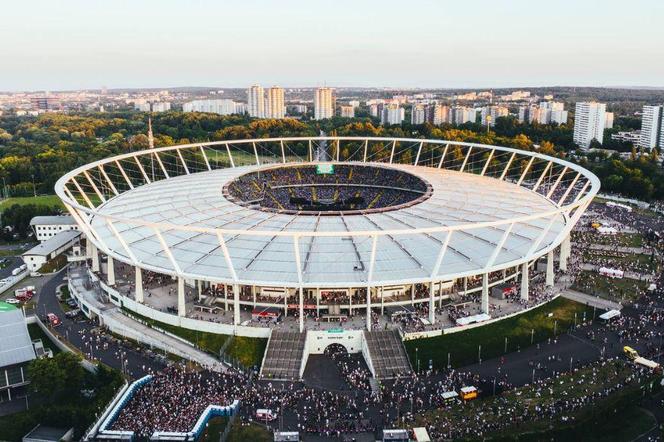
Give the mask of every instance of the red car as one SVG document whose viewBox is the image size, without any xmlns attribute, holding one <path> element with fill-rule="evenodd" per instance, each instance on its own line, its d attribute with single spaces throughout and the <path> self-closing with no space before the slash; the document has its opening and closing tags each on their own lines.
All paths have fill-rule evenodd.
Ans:
<svg viewBox="0 0 664 442">
<path fill-rule="evenodd" d="M 47 316 L 47 318 L 49 322 L 52 327 L 56 327 L 60 325 L 61 323 L 60 318 L 59 320 L 58 316 L 53 313 L 48 313 Z"/>
</svg>

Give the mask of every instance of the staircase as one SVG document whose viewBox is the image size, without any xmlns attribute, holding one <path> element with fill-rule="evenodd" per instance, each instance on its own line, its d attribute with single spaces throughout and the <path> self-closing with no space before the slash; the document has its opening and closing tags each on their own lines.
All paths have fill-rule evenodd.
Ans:
<svg viewBox="0 0 664 442">
<path fill-rule="evenodd" d="M 387 379 L 394 378 L 398 375 L 408 374 L 412 372 L 411 366 L 402 341 L 397 331 L 364 331 L 364 336 L 372 363 L 374 370 L 374 376 L 378 379 Z"/>
<path fill-rule="evenodd" d="M 306 338 L 306 333 L 279 331 L 273 330 L 270 337 L 265 357 L 260 372 L 260 377 L 264 379 L 287 380 L 296 380 L 300 379 L 300 370 L 304 353 Z"/>
</svg>

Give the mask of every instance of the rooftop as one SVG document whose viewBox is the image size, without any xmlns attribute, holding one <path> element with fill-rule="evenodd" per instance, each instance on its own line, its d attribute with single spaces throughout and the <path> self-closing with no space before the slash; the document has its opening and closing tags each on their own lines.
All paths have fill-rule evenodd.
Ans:
<svg viewBox="0 0 664 442">
<path fill-rule="evenodd" d="M 71 215 L 55 215 L 53 216 L 36 216 L 31 219 L 30 224 L 31 226 L 40 225 L 75 225 L 76 223 Z"/>
<path fill-rule="evenodd" d="M 28 331 L 22 311 L 4 302 L 0 302 L 0 367 L 8 366 L 23 363 L 35 359 L 34 349 Z"/>
<path fill-rule="evenodd" d="M 108 225 L 105 216 L 118 217 L 113 224 L 136 259 L 151 270 L 174 273 L 174 260 L 183 274 L 208 280 L 232 280 L 233 276 L 217 237 L 204 229 L 222 229 L 230 258 L 239 283 L 257 285 L 294 286 L 298 284 L 293 236 L 298 234 L 303 282 L 304 286 L 349 287 L 366 283 L 372 248 L 372 234 L 378 234 L 372 281 L 376 283 L 403 283 L 431 278 L 439 252 L 446 239 L 448 226 L 477 226 L 456 230 L 452 236 L 436 277 L 444 280 L 465 272 L 473 274 L 483 270 L 489 260 L 498 265 L 519 260 L 526 255 L 544 232 L 538 250 L 550 246 L 567 224 L 561 213 L 516 223 L 506 235 L 507 224 L 480 227 L 480 223 L 502 222 L 555 211 L 557 207 L 543 196 L 505 180 L 435 168 L 406 165 L 390 165 L 419 177 L 432 185 L 433 193 L 429 199 L 409 207 L 388 212 L 339 216 L 300 216 L 296 214 L 270 213 L 234 204 L 222 195 L 223 186 L 241 175 L 257 170 L 260 166 L 242 166 L 180 176 L 141 186 L 108 200 L 98 208 L 91 222 L 100 240 L 125 262 L 134 262 Z M 498 255 L 491 256 L 505 233 L 506 237 Z M 148 225 L 159 226 L 160 236 Z M 133 219 L 149 225 L 132 224 Z M 163 243 L 171 250 L 164 252 Z"/>
<path fill-rule="evenodd" d="M 66 230 L 59 233 L 53 237 L 43 242 L 23 253 L 23 256 L 47 256 L 72 241 L 76 239 L 81 235 L 81 231 L 71 230 Z"/>
</svg>

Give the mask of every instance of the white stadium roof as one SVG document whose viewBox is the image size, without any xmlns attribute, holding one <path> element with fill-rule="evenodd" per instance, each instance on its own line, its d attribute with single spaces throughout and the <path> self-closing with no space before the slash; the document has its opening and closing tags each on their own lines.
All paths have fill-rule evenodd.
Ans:
<svg viewBox="0 0 664 442">
<path fill-rule="evenodd" d="M 157 148 L 120 155 L 90 163 L 66 174 L 56 184 L 56 191 L 88 239 L 105 254 L 144 269 L 180 277 L 220 283 L 282 287 L 341 288 L 440 281 L 488 273 L 533 261 L 561 244 L 599 190 L 599 179 L 574 163 L 530 151 L 458 141 L 368 137 L 330 137 L 324 136 L 217 141 Z M 247 208 L 226 199 L 221 188 L 239 176 L 266 167 L 306 164 L 331 145 L 337 158 L 335 164 L 371 164 L 395 168 L 420 176 L 431 185 L 431 197 L 408 206 L 349 214 L 304 215 Z M 342 151 L 346 162 L 338 160 Z M 413 156 L 401 155 L 409 150 Z"/>
<path fill-rule="evenodd" d="M 412 229 L 433 228 L 513 219 L 557 210 L 556 206 L 541 195 L 512 183 L 481 176 L 442 169 L 393 164 L 389 166 L 420 176 L 433 186 L 433 194 L 428 200 L 407 208 L 365 215 L 323 216 L 276 214 L 239 206 L 223 197 L 221 189 L 227 182 L 260 166 L 249 166 L 221 169 L 176 177 L 141 186 L 114 198 L 97 208 L 99 215 L 92 218 L 92 226 L 104 244 L 127 261 L 133 261 L 105 220 L 106 215 L 197 228 L 223 229 L 246 232 L 274 232 L 275 235 L 224 234 L 229 254 L 239 282 L 261 285 L 290 286 L 299 284 L 292 236 L 280 236 L 278 232 L 298 232 L 304 234 L 299 240 L 303 284 L 309 286 L 355 286 L 366 283 L 372 245 L 371 236 L 308 236 L 308 232 L 394 232 L 378 237 L 372 282 L 380 283 L 430 279 L 447 232 L 402 234 Z M 231 280 L 233 276 L 215 234 L 183 230 L 162 230 L 162 236 L 182 273 L 203 276 L 207 280 Z M 485 267 L 510 224 L 459 231 L 452 236 L 436 277 L 442 279 L 461 273 L 474 274 Z M 514 224 L 494 262 L 495 267 L 514 261 L 527 255 L 533 243 L 552 222 L 538 249 L 545 249 L 567 225 L 562 213 Z M 150 268 L 174 272 L 174 266 L 154 230 L 149 227 L 118 222 L 113 224 L 139 262 Z"/>
</svg>

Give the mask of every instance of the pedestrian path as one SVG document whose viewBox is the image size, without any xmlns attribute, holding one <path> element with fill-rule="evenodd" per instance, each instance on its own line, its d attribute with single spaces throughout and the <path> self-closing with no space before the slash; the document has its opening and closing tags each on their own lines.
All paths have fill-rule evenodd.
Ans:
<svg viewBox="0 0 664 442">
<path fill-rule="evenodd" d="M 619 303 L 580 292 L 570 289 L 565 290 L 561 291 L 561 295 L 566 298 L 588 305 L 606 310 L 620 310 L 623 306 Z"/>
<path fill-rule="evenodd" d="M 214 371 L 225 371 L 227 368 L 218 360 L 209 354 L 197 349 L 186 343 L 176 338 L 163 333 L 138 322 L 122 314 L 117 308 L 103 313 L 103 322 L 111 330 L 146 345 L 159 348 L 170 353 L 193 361 L 204 367 Z"/>
</svg>

